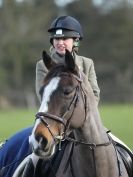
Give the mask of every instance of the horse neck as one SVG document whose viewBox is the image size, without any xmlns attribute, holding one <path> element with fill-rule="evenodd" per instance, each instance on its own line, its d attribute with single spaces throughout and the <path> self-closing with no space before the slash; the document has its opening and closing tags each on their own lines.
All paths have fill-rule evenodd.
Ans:
<svg viewBox="0 0 133 177">
<path fill-rule="evenodd" d="M 84 91 L 84 92 L 86 96 L 86 106 L 85 104 L 86 110 L 86 118 L 84 122 L 84 125 L 75 132 L 79 135 L 76 137 L 79 137 L 88 142 L 88 141 L 96 144 L 101 143 L 103 143 L 107 141 L 108 139 L 107 135 L 105 131 L 105 129 L 102 123 L 99 112 L 96 100 L 93 93 L 92 89 L 89 84 L 88 81 L 84 80 L 83 84 L 81 86 Z"/>
<path fill-rule="evenodd" d="M 79 139 L 81 139 L 85 141 L 86 142 L 94 143 L 97 144 L 107 142 L 108 139 L 106 134 L 105 129 L 103 126 L 102 121 L 101 123 L 100 116 L 98 110 L 98 108 L 97 107 L 93 108 L 90 108 L 92 107 L 91 105 L 89 109 L 88 111 L 86 119 L 83 126 L 76 131 L 77 137 Z"/>
</svg>

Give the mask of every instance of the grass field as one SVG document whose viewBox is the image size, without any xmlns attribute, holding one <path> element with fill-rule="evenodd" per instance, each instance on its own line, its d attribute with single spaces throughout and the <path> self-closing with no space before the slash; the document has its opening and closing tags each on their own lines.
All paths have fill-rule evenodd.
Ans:
<svg viewBox="0 0 133 177">
<path fill-rule="evenodd" d="M 133 134 L 133 105 L 101 105 L 99 109 L 101 114 L 101 117 L 105 126 L 106 127 L 112 131 L 112 133 L 119 137 L 122 141 L 124 141 L 132 150 L 133 148 L 133 142 L 132 138 Z M 23 128 L 27 127 L 33 124 L 36 112 L 36 110 L 17 109 L 13 109 L 11 110 L 0 110 L 0 141 L 1 141 L 8 138 L 13 134 L 19 130 Z"/>
<path fill-rule="evenodd" d="M 133 105 L 111 105 L 113 106 L 107 105 L 103 105 L 105 106 L 101 106 L 100 109 L 101 117 L 105 126 L 106 127 L 112 131 L 112 133 L 118 137 L 123 141 L 133 150 Z"/>
</svg>

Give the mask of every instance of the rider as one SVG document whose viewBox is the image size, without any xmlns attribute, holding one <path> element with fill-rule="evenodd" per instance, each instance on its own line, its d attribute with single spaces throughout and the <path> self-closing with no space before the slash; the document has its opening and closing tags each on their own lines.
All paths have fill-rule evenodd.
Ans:
<svg viewBox="0 0 133 177">
<path fill-rule="evenodd" d="M 51 57 L 56 63 L 63 62 L 64 62 L 64 57 L 66 49 L 70 51 L 73 55 L 75 59 L 75 61 L 81 71 L 85 73 L 86 77 L 87 76 L 93 90 L 97 102 L 98 104 L 99 98 L 100 90 L 98 86 L 97 81 L 96 75 L 93 62 L 92 59 L 77 55 L 78 50 L 80 43 L 80 42 L 83 38 L 83 35 L 81 26 L 79 22 L 74 18 L 70 16 L 63 16 L 56 18 L 52 23 L 48 31 L 50 35 L 50 44 L 51 42 L 50 53 Z M 27 154 L 31 152 L 29 148 L 28 138 L 31 132 L 32 128 L 33 127 L 29 127 L 29 128 L 23 130 L 19 132 L 10 138 L 3 146 L 0 150 L 0 169 L 5 166 L 9 164 L 3 171 L 2 177 L 11 177 L 14 171 L 14 170 L 19 163 L 19 160 L 23 159 Z M 43 60 L 41 60 L 37 62 L 36 69 L 36 92 L 39 99 L 40 100 L 41 100 L 39 92 L 41 87 L 42 87 L 44 78 L 47 72 L 48 72 L 43 62 Z M 9 165 L 13 162 L 16 162 L 13 167 L 12 169 L 12 165 Z"/>
<path fill-rule="evenodd" d="M 74 18 L 70 16 L 63 16 L 56 18 L 52 23 L 48 31 L 50 35 L 50 42 L 52 46 L 51 45 L 50 52 L 51 57 L 56 63 L 63 62 L 64 62 L 64 58 L 65 52 L 66 49 L 70 51 L 73 55 L 75 59 L 75 61 L 81 71 L 85 73 L 86 77 L 87 76 L 94 93 L 97 102 L 98 104 L 99 98 L 100 90 L 97 83 L 97 79 L 95 71 L 94 66 L 92 59 L 87 58 L 82 56 L 77 55 L 78 50 L 80 43 L 80 42 L 83 38 L 83 35 L 82 28 L 79 22 Z M 36 70 L 36 92 L 39 99 L 40 101 L 40 96 L 39 91 L 43 84 L 43 80 L 47 72 L 47 70 L 42 60 L 41 59 L 38 63 L 37 61 Z"/>
</svg>

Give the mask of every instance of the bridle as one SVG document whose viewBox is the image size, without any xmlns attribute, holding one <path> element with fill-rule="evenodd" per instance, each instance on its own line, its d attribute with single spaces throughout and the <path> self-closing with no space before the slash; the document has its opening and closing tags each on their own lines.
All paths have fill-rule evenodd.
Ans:
<svg viewBox="0 0 133 177">
<path fill-rule="evenodd" d="M 43 124 L 49 131 L 55 142 L 59 141 L 58 142 L 60 143 L 59 150 L 61 147 L 61 141 L 62 141 L 66 140 L 71 131 L 69 131 L 69 128 L 72 117 L 78 101 L 79 99 L 79 92 L 81 85 L 82 80 L 77 76 L 73 74 L 72 74 L 73 76 L 78 82 L 77 86 L 76 86 L 74 95 L 65 113 L 60 117 L 49 113 L 43 112 L 38 112 L 36 115 L 36 119 L 40 119 Z M 47 121 L 47 119 L 50 119 L 55 121 L 61 124 L 61 130 L 59 135 L 55 136 L 53 134 L 50 128 L 50 126 Z"/>
<path fill-rule="evenodd" d="M 61 145 L 61 141 L 62 141 L 66 140 L 74 143 L 77 144 L 87 145 L 90 149 L 93 149 L 97 147 L 106 146 L 110 145 L 112 142 L 112 140 L 110 140 L 107 142 L 98 144 L 85 142 L 84 141 L 75 139 L 76 138 L 69 137 L 70 131 L 68 131 L 69 129 L 70 124 L 72 117 L 73 114 L 76 107 L 77 103 L 79 99 L 79 91 L 81 90 L 84 103 L 85 117 L 83 123 L 86 119 L 87 113 L 86 103 L 87 97 L 85 92 L 82 86 L 82 82 L 81 73 L 79 78 L 76 74 L 72 74 L 73 77 L 78 81 L 78 85 L 76 86 L 75 91 L 74 97 L 73 97 L 67 110 L 61 117 L 53 115 L 53 114 L 42 112 L 38 112 L 36 115 L 36 119 L 40 119 L 41 121 L 44 125 L 49 131 L 56 143 L 57 140 Z M 54 136 L 46 119 L 46 118 L 49 119 L 53 120 L 63 125 L 63 131 L 60 131 L 60 135 Z M 66 119 L 64 118 L 68 115 L 70 115 L 68 119 Z"/>
</svg>

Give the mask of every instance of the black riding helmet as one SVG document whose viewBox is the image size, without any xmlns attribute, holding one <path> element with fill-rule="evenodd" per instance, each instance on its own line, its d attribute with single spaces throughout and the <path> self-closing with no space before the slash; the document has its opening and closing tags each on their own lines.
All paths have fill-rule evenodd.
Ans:
<svg viewBox="0 0 133 177">
<path fill-rule="evenodd" d="M 62 37 L 67 38 L 76 38 L 74 39 L 78 38 L 80 41 L 83 37 L 82 28 L 79 22 L 74 18 L 70 16 L 63 16 L 56 18 L 52 23 L 49 29 L 48 30 L 49 34 L 50 32 L 50 42 L 52 43 L 53 38 L 58 38 Z"/>
</svg>

